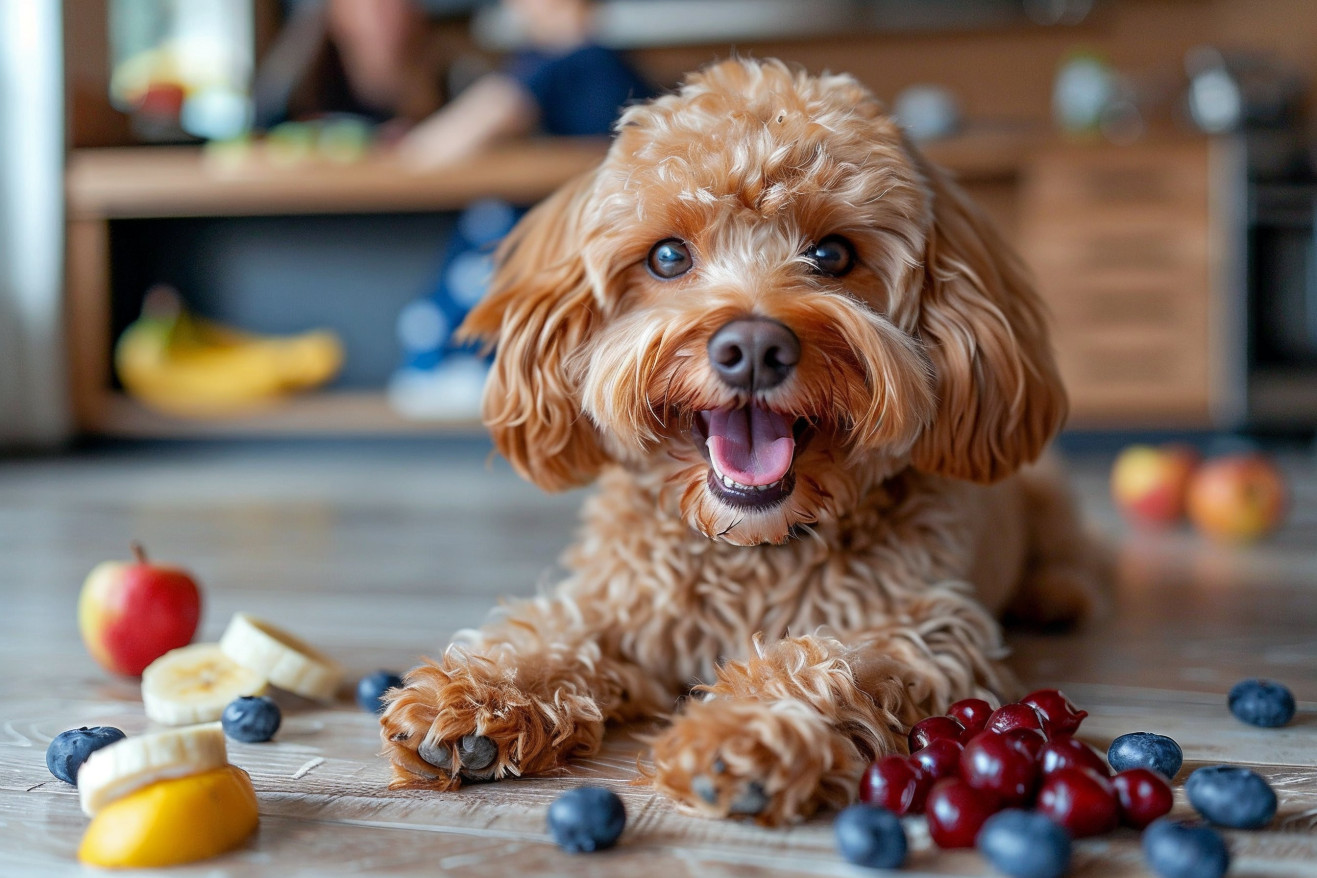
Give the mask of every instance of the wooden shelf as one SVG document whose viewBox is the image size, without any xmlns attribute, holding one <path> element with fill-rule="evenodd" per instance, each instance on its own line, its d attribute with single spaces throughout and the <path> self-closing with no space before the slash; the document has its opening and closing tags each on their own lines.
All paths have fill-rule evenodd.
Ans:
<svg viewBox="0 0 1317 878">
<path fill-rule="evenodd" d="M 219 419 L 179 419 L 155 412 L 123 393 L 112 392 L 103 395 L 97 429 L 99 435 L 122 438 L 198 438 L 271 437 L 436 435 L 475 437 L 486 435 L 484 428 L 477 418 L 437 421 L 421 421 L 404 418 L 391 408 L 384 393 L 330 390 L 289 397 L 274 403 L 267 409 L 250 414 Z"/>
<path fill-rule="evenodd" d="M 72 394 L 80 427 L 95 435 L 160 438 L 226 436 L 480 434 L 478 421 L 421 422 L 404 419 L 390 408 L 383 393 L 319 392 L 293 398 L 259 415 L 212 421 L 191 421 L 163 417 L 110 388 L 109 223 L 119 219 L 418 212 L 459 209 L 477 199 L 493 197 L 524 204 L 535 203 L 573 177 L 598 165 L 607 143 L 596 139 L 545 139 L 512 144 L 487 151 L 458 165 L 420 174 L 384 155 L 345 165 L 318 159 L 279 165 L 257 148 L 237 159 L 196 147 L 146 147 L 75 150 L 69 157 L 66 175 L 68 222 L 68 325 Z"/>
<path fill-rule="evenodd" d="M 519 203 L 535 203 L 568 180 L 595 167 L 606 152 L 606 141 L 591 139 L 545 139 L 491 149 L 463 163 L 429 172 L 416 172 L 384 155 L 345 165 L 322 160 L 285 164 L 271 162 L 258 149 L 243 158 L 226 158 L 197 147 L 139 147 L 76 150 L 69 157 L 66 180 L 68 210 L 72 219 L 95 219 L 430 211 L 460 208 L 478 198 L 495 197 Z M 1032 139 L 1016 129 L 985 129 L 920 147 L 929 157 L 965 179 L 1009 178 L 1019 173 Z"/>
<path fill-rule="evenodd" d="M 475 420 L 454 423 L 410 421 L 391 410 L 383 393 L 320 392 L 297 397 L 257 416 L 211 421 L 188 421 L 163 417 L 110 388 L 109 223 L 121 219 L 287 215 L 401 213 L 459 209 L 477 199 L 493 197 L 527 205 L 542 199 L 568 180 L 598 165 L 608 145 L 597 139 L 540 139 L 493 148 L 459 165 L 419 173 L 383 154 L 345 165 L 321 159 L 288 164 L 273 161 L 258 146 L 239 156 L 194 147 L 136 147 L 74 150 L 69 156 L 65 178 L 69 228 L 68 303 L 70 365 L 73 397 L 80 426 L 91 434 L 125 437 L 160 438 L 232 436 L 478 434 L 482 428 Z M 1010 181 L 1019 175 L 1035 139 L 1018 128 L 974 129 L 958 137 L 921 146 L 924 153 L 966 181 Z"/>
<path fill-rule="evenodd" d="M 479 198 L 493 197 L 526 204 L 538 201 L 569 179 L 596 166 L 604 154 L 606 142 L 593 139 L 535 140 L 490 150 L 463 163 L 429 172 L 416 172 L 384 155 L 348 164 L 317 160 L 283 165 L 269 160 L 258 149 L 241 158 L 226 157 L 197 147 L 144 147 L 76 150 L 70 155 L 66 177 L 67 205 L 71 219 L 98 219 L 339 213 L 407 212 L 457 209 Z"/>
</svg>

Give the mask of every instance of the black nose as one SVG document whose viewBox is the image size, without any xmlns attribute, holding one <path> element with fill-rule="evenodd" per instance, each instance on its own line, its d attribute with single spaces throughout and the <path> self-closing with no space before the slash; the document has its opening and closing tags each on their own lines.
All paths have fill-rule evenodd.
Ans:
<svg viewBox="0 0 1317 878">
<path fill-rule="evenodd" d="M 708 343 L 708 356 L 715 371 L 726 384 L 738 390 L 761 391 L 777 386 L 787 378 L 800 360 L 800 344 L 798 338 L 790 328 L 776 321 L 760 317 L 733 320 L 716 331 Z"/>
</svg>

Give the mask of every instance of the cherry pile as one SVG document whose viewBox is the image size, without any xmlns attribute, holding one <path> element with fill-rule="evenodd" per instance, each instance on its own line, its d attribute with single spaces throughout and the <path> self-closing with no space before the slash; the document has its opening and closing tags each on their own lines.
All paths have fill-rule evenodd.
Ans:
<svg viewBox="0 0 1317 878">
<path fill-rule="evenodd" d="M 1066 829 L 1075 838 L 1104 834 L 1123 824 L 1140 830 L 1172 809 L 1172 792 L 1168 779 L 1145 768 L 1134 768 L 1112 775 L 1101 754 L 1073 736 L 1087 713 L 1076 708 L 1060 691 L 1045 688 L 995 710 L 985 700 L 967 699 L 953 704 L 944 716 L 929 717 L 909 729 L 909 756 L 888 755 L 870 765 L 860 780 L 859 801 L 884 808 L 898 815 L 925 814 L 933 841 L 942 848 L 972 847 L 986 819 L 1003 809 L 1033 809 Z"/>
</svg>

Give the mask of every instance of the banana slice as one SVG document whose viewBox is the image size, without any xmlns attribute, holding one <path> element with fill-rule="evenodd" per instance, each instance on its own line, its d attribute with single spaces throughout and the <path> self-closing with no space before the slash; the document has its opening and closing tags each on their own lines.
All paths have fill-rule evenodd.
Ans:
<svg viewBox="0 0 1317 878">
<path fill-rule="evenodd" d="M 146 668 L 142 675 L 142 696 L 146 715 L 154 721 L 166 725 L 187 725 L 218 720 L 229 702 L 240 696 L 261 694 L 266 690 L 267 682 L 264 676 L 234 661 L 216 644 L 194 644 L 167 652 Z"/>
<path fill-rule="evenodd" d="M 229 658 L 263 676 L 276 686 L 307 698 L 323 701 L 332 701 L 343 675 L 341 667 L 335 662 L 293 635 L 269 623 L 244 613 L 236 613 L 220 640 L 219 646 Z"/>
<path fill-rule="evenodd" d="M 81 807 L 86 814 L 93 815 L 109 803 L 154 782 L 197 774 L 223 767 L 228 761 L 225 736 L 219 723 L 210 723 L 126 738 L 92 753 L 79 770 L 77 777 Z"/>
</svg>

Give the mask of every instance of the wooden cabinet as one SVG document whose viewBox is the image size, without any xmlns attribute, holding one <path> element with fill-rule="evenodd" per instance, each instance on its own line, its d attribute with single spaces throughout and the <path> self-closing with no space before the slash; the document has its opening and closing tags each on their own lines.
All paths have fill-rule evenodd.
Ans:
<svg viewBox="0 0 1317 878">
<path fill-rule="evenodd" d="M 1228 276 L 1243 240 L 1227 228 L 1229 209 L 1223 201 L 1230 188 L 1229 143 L 1196 138 L 1158 141 L 1129 146 L 1059 144 L 1039 149 L 1025 167 L 1020 190 L 1020 247 L 1053 314 L 1055 352 L 1072 400 L 1072 427 L 1190 427 L 1227 426 L 1234 410 L 1235 344 L 1231 302 L 1244 293 Z"/>
</svg>

